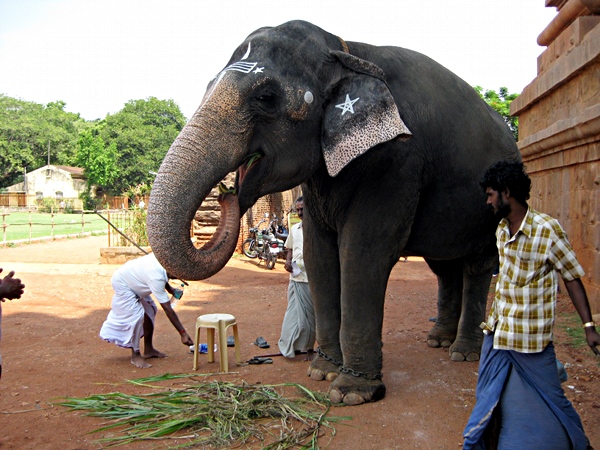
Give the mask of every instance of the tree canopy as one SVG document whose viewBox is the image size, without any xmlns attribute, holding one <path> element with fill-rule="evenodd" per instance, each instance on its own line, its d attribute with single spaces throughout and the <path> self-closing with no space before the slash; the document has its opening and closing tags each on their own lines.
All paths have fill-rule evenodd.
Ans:
<svg viewBox="0 0 600 450">
<path fill-rule="evenodd" d="M 497 112 L 501 115 L 505 122 L 512 132 L 516 140 L 518 140 L 518 117 L 510 116 L 510 104 L 519 94 L 509 94 L 507 87 L 500 87 L 498 92 L 491 90 L 486 90 L 484 93 L 482 86 L 475 86 L 474 88 L 481 98 Z"/>
<path fill-rule="evenodd" d="M 13 98 L 0 94 L 0 182 L 0 189 L 22 181 L 24 171 L 30 172 L 46 165 L 50 159 L 50 164 L 82 167 L 88 180 L 88 189 L 92 185 L 101 185 L 105 192 L 120 195 L 133 186 L 153 183 L 153 176 L 148 173 L 157 171 L 170 146 L 187 121 L 174 100 L 160 100 L 154 97 L 128 101 L 120 111 L 101 120 L 86 121 L 77 114 L 65 111 L 66 102 L 58 101 L 44 105 Z"/>
<path fill-rule="evenodd" d="M 122 110 L 112 115 L 107 115 L 105 119 L 98 124 L 97 130 L 98 134 L 106 144 L 116 145 L 117 163 L 120 176 L 109 185 L 105 186 L 116 194 L 122 194 L 131 186 L 142 184 L 152 184 L 154 177 L 149 172 L 156 172 L 171 145 L 187 121 L 176 103 L 172 100 L 160 100 L 154 97 L 143 100 L 134 100 L 127 102 Z"/>
<path fill-rule="evenodd" d="M 51 163 L 59 165 L 72 165 L 80 132 L 91 125 L 78 115 L 64 111 L 65 103 L 61 101 L 54 102 L 44 105 L 13 98 L 0 94 L 0 166 L 2 170 L 0 174 L 0 187 L 5 187 L 21 181 L 25 170 L 32 171 L 47 164 L 49 154 Z"/>
</svg>

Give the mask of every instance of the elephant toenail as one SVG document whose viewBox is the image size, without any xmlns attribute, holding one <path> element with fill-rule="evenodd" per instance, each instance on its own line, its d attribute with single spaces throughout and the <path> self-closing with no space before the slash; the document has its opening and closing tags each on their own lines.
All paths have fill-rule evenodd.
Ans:
<svg viewBox="0 0 600 450">
<path fill-rule="evenodd" d="M 332 389 L 329 394 L 329 398 L 331 402 L 331 403 L 335 404 L 338 403 L 342 403 L 343 401 L 344 396 L 343 395 L 340 391 L 336 389 Z"/>
<path fill-rule="evenodd" d="M 427 342 L 428 346 L 434 348 L 436 348 L 440 347 L 440 342 L 434 339 L 428 339 Z"/>
<path fill-rule="evenodd" d="M 461 353 L 459 352 L 452 352 L 451 355 L 451 360 L 454 361 L 461 362 L 465 360 L 465 356 Z"/>
<path fill-rule="evenodd" d="M 358 394 L 354 393 L 350 393 L 346 395 L 345 395 L 343 399 L 343 401 L 346 405 L 353 406 L 365 403 L 365 399 L 361 396 Z"/>
<path fill-rule="evenodd" d="M 326 377 L 326 380 L 330 382 L 334 381 L 339 375 L 339 373 L 337 372 L 329 372 Z"/>
</svg>

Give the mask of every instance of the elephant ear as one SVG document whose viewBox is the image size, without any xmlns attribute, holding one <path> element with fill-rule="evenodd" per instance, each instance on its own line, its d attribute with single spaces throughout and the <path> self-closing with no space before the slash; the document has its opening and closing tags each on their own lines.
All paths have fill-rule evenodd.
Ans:
<svg viewBox="0 0 600 450">
<path fill-rule="evenodd" d="M 344 75 L 331 91 L 330 102 L 325 108 L 322 132 L 322 148 L 327 169 L 330 176 L 334 177 L 351 161 L 376 145 L 396 138 L 407 139 L 412 135 L 400 117 L 399 112 L 389 89 L 383 78 L 383 71 L 374 64 L 343 52 L 332 51 L 331 53 L 348 69 Z"/>
</svg>

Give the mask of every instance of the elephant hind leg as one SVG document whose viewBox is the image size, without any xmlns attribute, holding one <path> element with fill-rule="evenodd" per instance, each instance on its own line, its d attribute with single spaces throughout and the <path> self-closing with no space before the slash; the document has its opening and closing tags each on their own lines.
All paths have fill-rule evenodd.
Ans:
<svg viewBox="0 0 600 450">
<path fill-rule="evenodd" d="M 493 270 L 496 264 L 497 258 L 494 247 L 489 253 L 481 255 L 471 260 L 465 260 L 464 281 L 462 300 L 462 308 L 457 336 L 449 350 L 452 361 L 478 361 L 483 337 L 483 333 L 479 326 L 485 318 L 485 313 L 490 284 Z"/>
<path fill-rule="evenodd" d="M 435 324 L 428 334 L 427 342 L 428 346 L 436 348 L 439 347 L 449 348 L 455 340 L 457 335 L 461 313 L 462 296 L 463 286 L 463 260 L 457 260 L 447 261 L 425 260 L 431 269 L 437 277 L 438 281 L 438 312 Z"/>
</svg>

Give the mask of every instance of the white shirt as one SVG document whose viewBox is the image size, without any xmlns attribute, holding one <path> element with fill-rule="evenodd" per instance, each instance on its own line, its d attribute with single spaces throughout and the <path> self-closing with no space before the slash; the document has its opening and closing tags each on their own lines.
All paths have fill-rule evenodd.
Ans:
<svg viewBox="0 0 600 450">
<path fill-rule="evenodd" d="M 170 298 L 165 289 L 165 285 L 168 281 L 167 273 L 157 260 L 153 253 L 145 256 L 129 261 L 116 271 L 115 274 L 121 277 L 126 284 L 134 293 L 140 297 L 147 297 L 152 293 L 159 303 L 164 303 L 169 302 Z"/>
<path fill-rule="evenodd" d="M 292 264 L 296 263 L 301 272 L 297 275 L 290 274 L 290 279 L 297 282 L 308 282 L 308 280 L 305 269 L 303 255 L 303 238 L 302 221 L 292 226 L 291 230 L 285 243 L 285 247 L 292 250 Z"/>
</svg>

